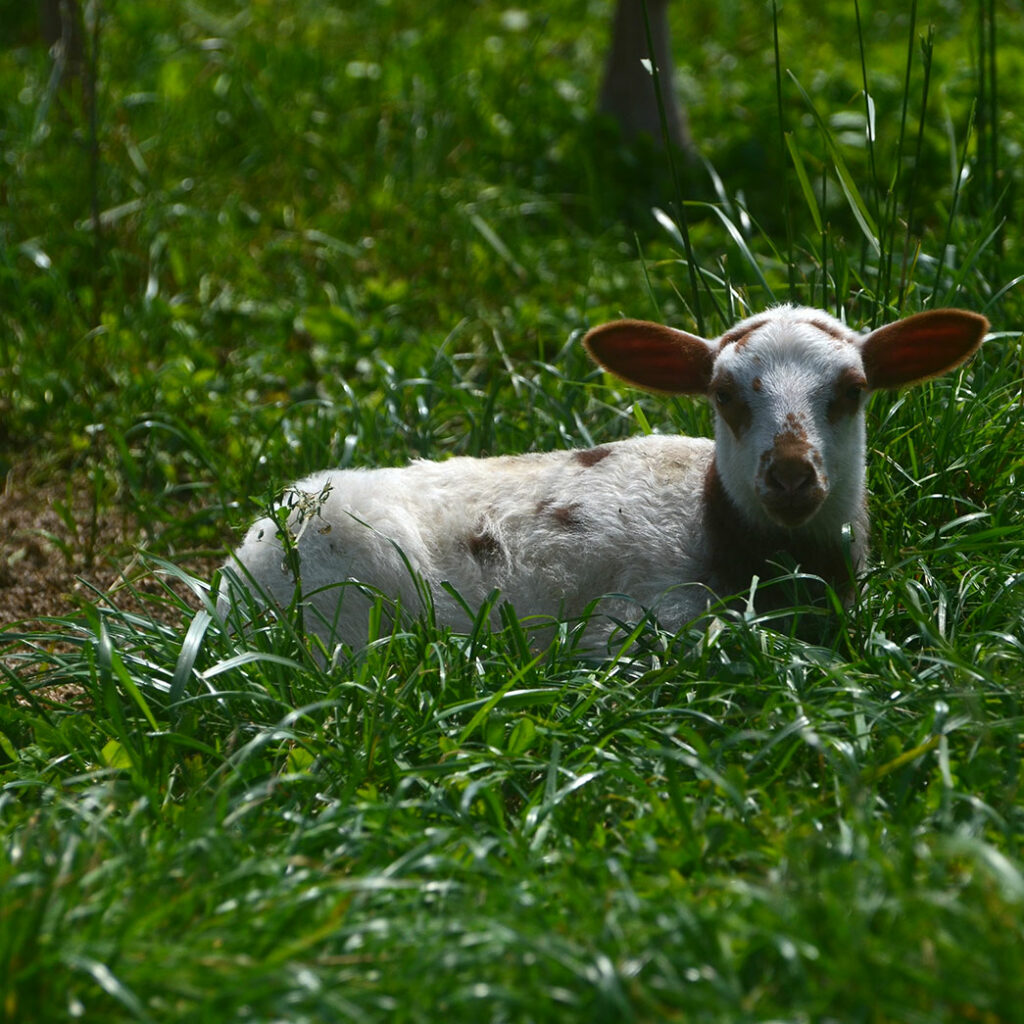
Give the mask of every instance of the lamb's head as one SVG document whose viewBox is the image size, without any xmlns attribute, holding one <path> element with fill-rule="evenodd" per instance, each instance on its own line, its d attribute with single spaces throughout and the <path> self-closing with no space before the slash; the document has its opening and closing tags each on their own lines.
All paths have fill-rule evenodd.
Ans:
<svg viewBox="0 0 1024 1024">
<path fill-rule="evenodd" d="M 671 394 L 708 394 L 716 415 L 716 467 L 723 486 L 735 505 L 755 524 L 793 529 L 820 521 L 829 528 L 843 522 L 862 501 L 865 457 L 864 408 L 867 392 L 917 382 L 954 368 L 978 348 L 989 325 L 983 316 L 955 309 L 920 313 L 861 336 L 822 310 L 784 305 L 747 319 L 711 341 L 653 323 L 625 320 L 592 329 L 583 341 L 593 358 L 612 373 L 640 387 Z"/>
<path fill-rule="evenodd" d="M 836 320 L 814 311 L 784 308 L 742 322 L 720 339 L 707 391 L 716 413 L 717 462 L 724 485 L 737 505 L 753 518 L 763 517 L 776 525 L 792 528 L 808 522 L 827 505 L 846 508 L 860 499 L 864 474 L 864 405 L 868 384 L 856 336 Z"/>
</svg>

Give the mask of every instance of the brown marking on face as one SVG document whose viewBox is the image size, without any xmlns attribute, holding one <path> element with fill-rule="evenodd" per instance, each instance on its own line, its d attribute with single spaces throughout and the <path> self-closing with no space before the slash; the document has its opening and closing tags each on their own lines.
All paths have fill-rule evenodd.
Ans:
<svg viewBox="0 0 1024 1024">
<path fill-rule="evenodd" d="M 766 477 L 773 464 L 781 462 L 786 463 L 809 462 L 813 448 L 807 436 L 807 430 L 796 413 L 787 413 L 785 419 L 785 427 L 772 437 L 771 448 L 761 454 L 761 476 Z"/>
<path fill-rule="evenodd" d="M 814 463 L 821 464 L 821 458 L 809 441 L 806 429 L 798 416 L 790 411 L 786 418 L 786 426 L 774 436 L 772 447 L 761 455 L 762 476 L 766 476 L 773 465 L 793 467 L 800 463 L 810 466 Z"/>
<path fill-rule="evenodd" d="M 749 404 L 742 396 L 740 389 L 731 374 L 726 371 L 717 371 L 709 389 L 709 394 L 715 407 L 730 428 L 737 440 L 741 439 L 752 423 L 752 411 Z"/>
<path fill-rule="evenodd" d="M 752 381 L 751 386 L 753 391 L 759 393 L 763 390 L 763 382 L 761 377 L 755 377 Z"/>
<path fill-rule="evenodd" d="M 748 325 L 737 327 L 729 331 L 721 337 L 719 344 L 720 350 L 731 344 L 736 345 L 737 348 L 742 348 L 748 339 L 749 335 L 756 331 L 766 323 L 767 319 L 759 319 Z"/>
<path fill-rule="evenodd" d="M 848 344 L 850 343 L 849 335 L 844 331 L 831 324 L 821 320 L 814 319 L 805 322 L 821 331 L 838 340 Z"/>
<path fill-rule="evenodd" d="M 794 454 L 806 454 L 811 448 L 806 430 L 800 417 L 795 412 L 789 412 L 786 417 L 786 427 L 774 436 L 773 443 L 773 451 L 778 452 L 785 451 Z"/>
<path fill-rule="evenodd" d="M 786 416 L 786 426 L 774 436 L 772 446 L 760 455 L 758 476 L 763 485 L 759 488 L 766 511 L 782 525 L 792 527 L 807 521 L 817 510 L 827 495 L 822 456 L 810 443 L 805 427 L 796 414 L 791 413 Z"/>
<path fill-rule="evenodd" d="M 855 416 L 861 408 L 864 393 L 868 387 L 865 375 L 858 369 L 849 366 L 839 374 L 835 382 L 833 394 L 827 406 L 827 418 L 829 423 L 834 424 L 845 418 Z"/>
<path fill-rule="evenodd" d="M 601 446 L 589 449 L 577 451 L 573 453 L 573 459 L 578 463 L 585 468 L 590 468 L 612 454 L 609 448 Z"/>
<path fill-rule="evenodd" d="M 498 559 L 502 553 L 502 548 L 498 539 L 487 529 L 483 528 L 468 536 L 466 540 L 467 547 L 471 555 L 479 564 L 484 565 L 491 563 Z"/>
</svg>

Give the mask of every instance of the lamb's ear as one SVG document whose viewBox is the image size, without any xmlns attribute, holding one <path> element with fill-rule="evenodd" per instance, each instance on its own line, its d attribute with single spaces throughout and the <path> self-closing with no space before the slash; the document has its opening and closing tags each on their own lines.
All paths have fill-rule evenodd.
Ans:
<svg viewBox="0 0 1024 1024">
<path fill-rule="evenodd" d="M 669 394 L 686 394 L 705 393 L 710 383 L 716 351 L 711 343 L 694 335 L 655 323 L 626 319 L 592 328 L 582 341 L 591 357 L 602 367 L 626 382 L 644 389 Z"/>
<path fill-rule="evenodd" d="M 957 309 L 943 309 L 916 314 L 873 331 L 863 340 L 861 350 L 866 377 L 870 389 L 890 389 L 924 380 L 944 373 L 958 366 L 978 349 L 990 325 L 984 316 Z"/>
</svg>

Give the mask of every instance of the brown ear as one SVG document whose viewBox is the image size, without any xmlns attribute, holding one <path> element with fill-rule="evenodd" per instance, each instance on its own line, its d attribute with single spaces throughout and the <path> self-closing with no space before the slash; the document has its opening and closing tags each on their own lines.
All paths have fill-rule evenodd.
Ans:
<svg viewBox="0 0 1024 1024">
<path fill-rule="evenodd" d="M 592 328 L 582 341 L 591 357 L 606 370 L 630 384 L 649 390 L 669 394 L 686 394 L 705 393 L 710 383 L 716 352 L 710 343 L 696 336 L 656 323 L 626 319 Z"/>
<path fill-rule="evenodd" d="M 943 309 L 916 314 L 878 329 L 869 334 L 862 343 L 862 356 L 868 384 L 871 389 L 890 389 L 917 382 L 942 374 L 958 366 L 978 349 L 989 327 L 988 321 L 981 315 L 957 309 Z"/>
</svg>

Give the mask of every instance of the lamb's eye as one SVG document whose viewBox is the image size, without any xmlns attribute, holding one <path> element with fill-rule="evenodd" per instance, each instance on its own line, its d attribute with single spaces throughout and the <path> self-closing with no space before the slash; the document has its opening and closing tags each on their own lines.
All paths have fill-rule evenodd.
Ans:
<svg viewBox="0 0 1024 1024">
<path fill-rule="evenodd" d="M 714 399 L 717 406 L 722 407 L 727 405 L 733 400 L 733 392 L 727 388 L 721 387 L 714 391 Z"/>
<path fill-rule="evenodd" d="M 864 404 L 862 400 L 867 390 L 867 382 L 862 376 L 851 373 L 845 373 L 836 381 L 833 396 L 829 402 L 828 411 L 829 419 L 833 420 L 858 414 Z"/>
</svg>

